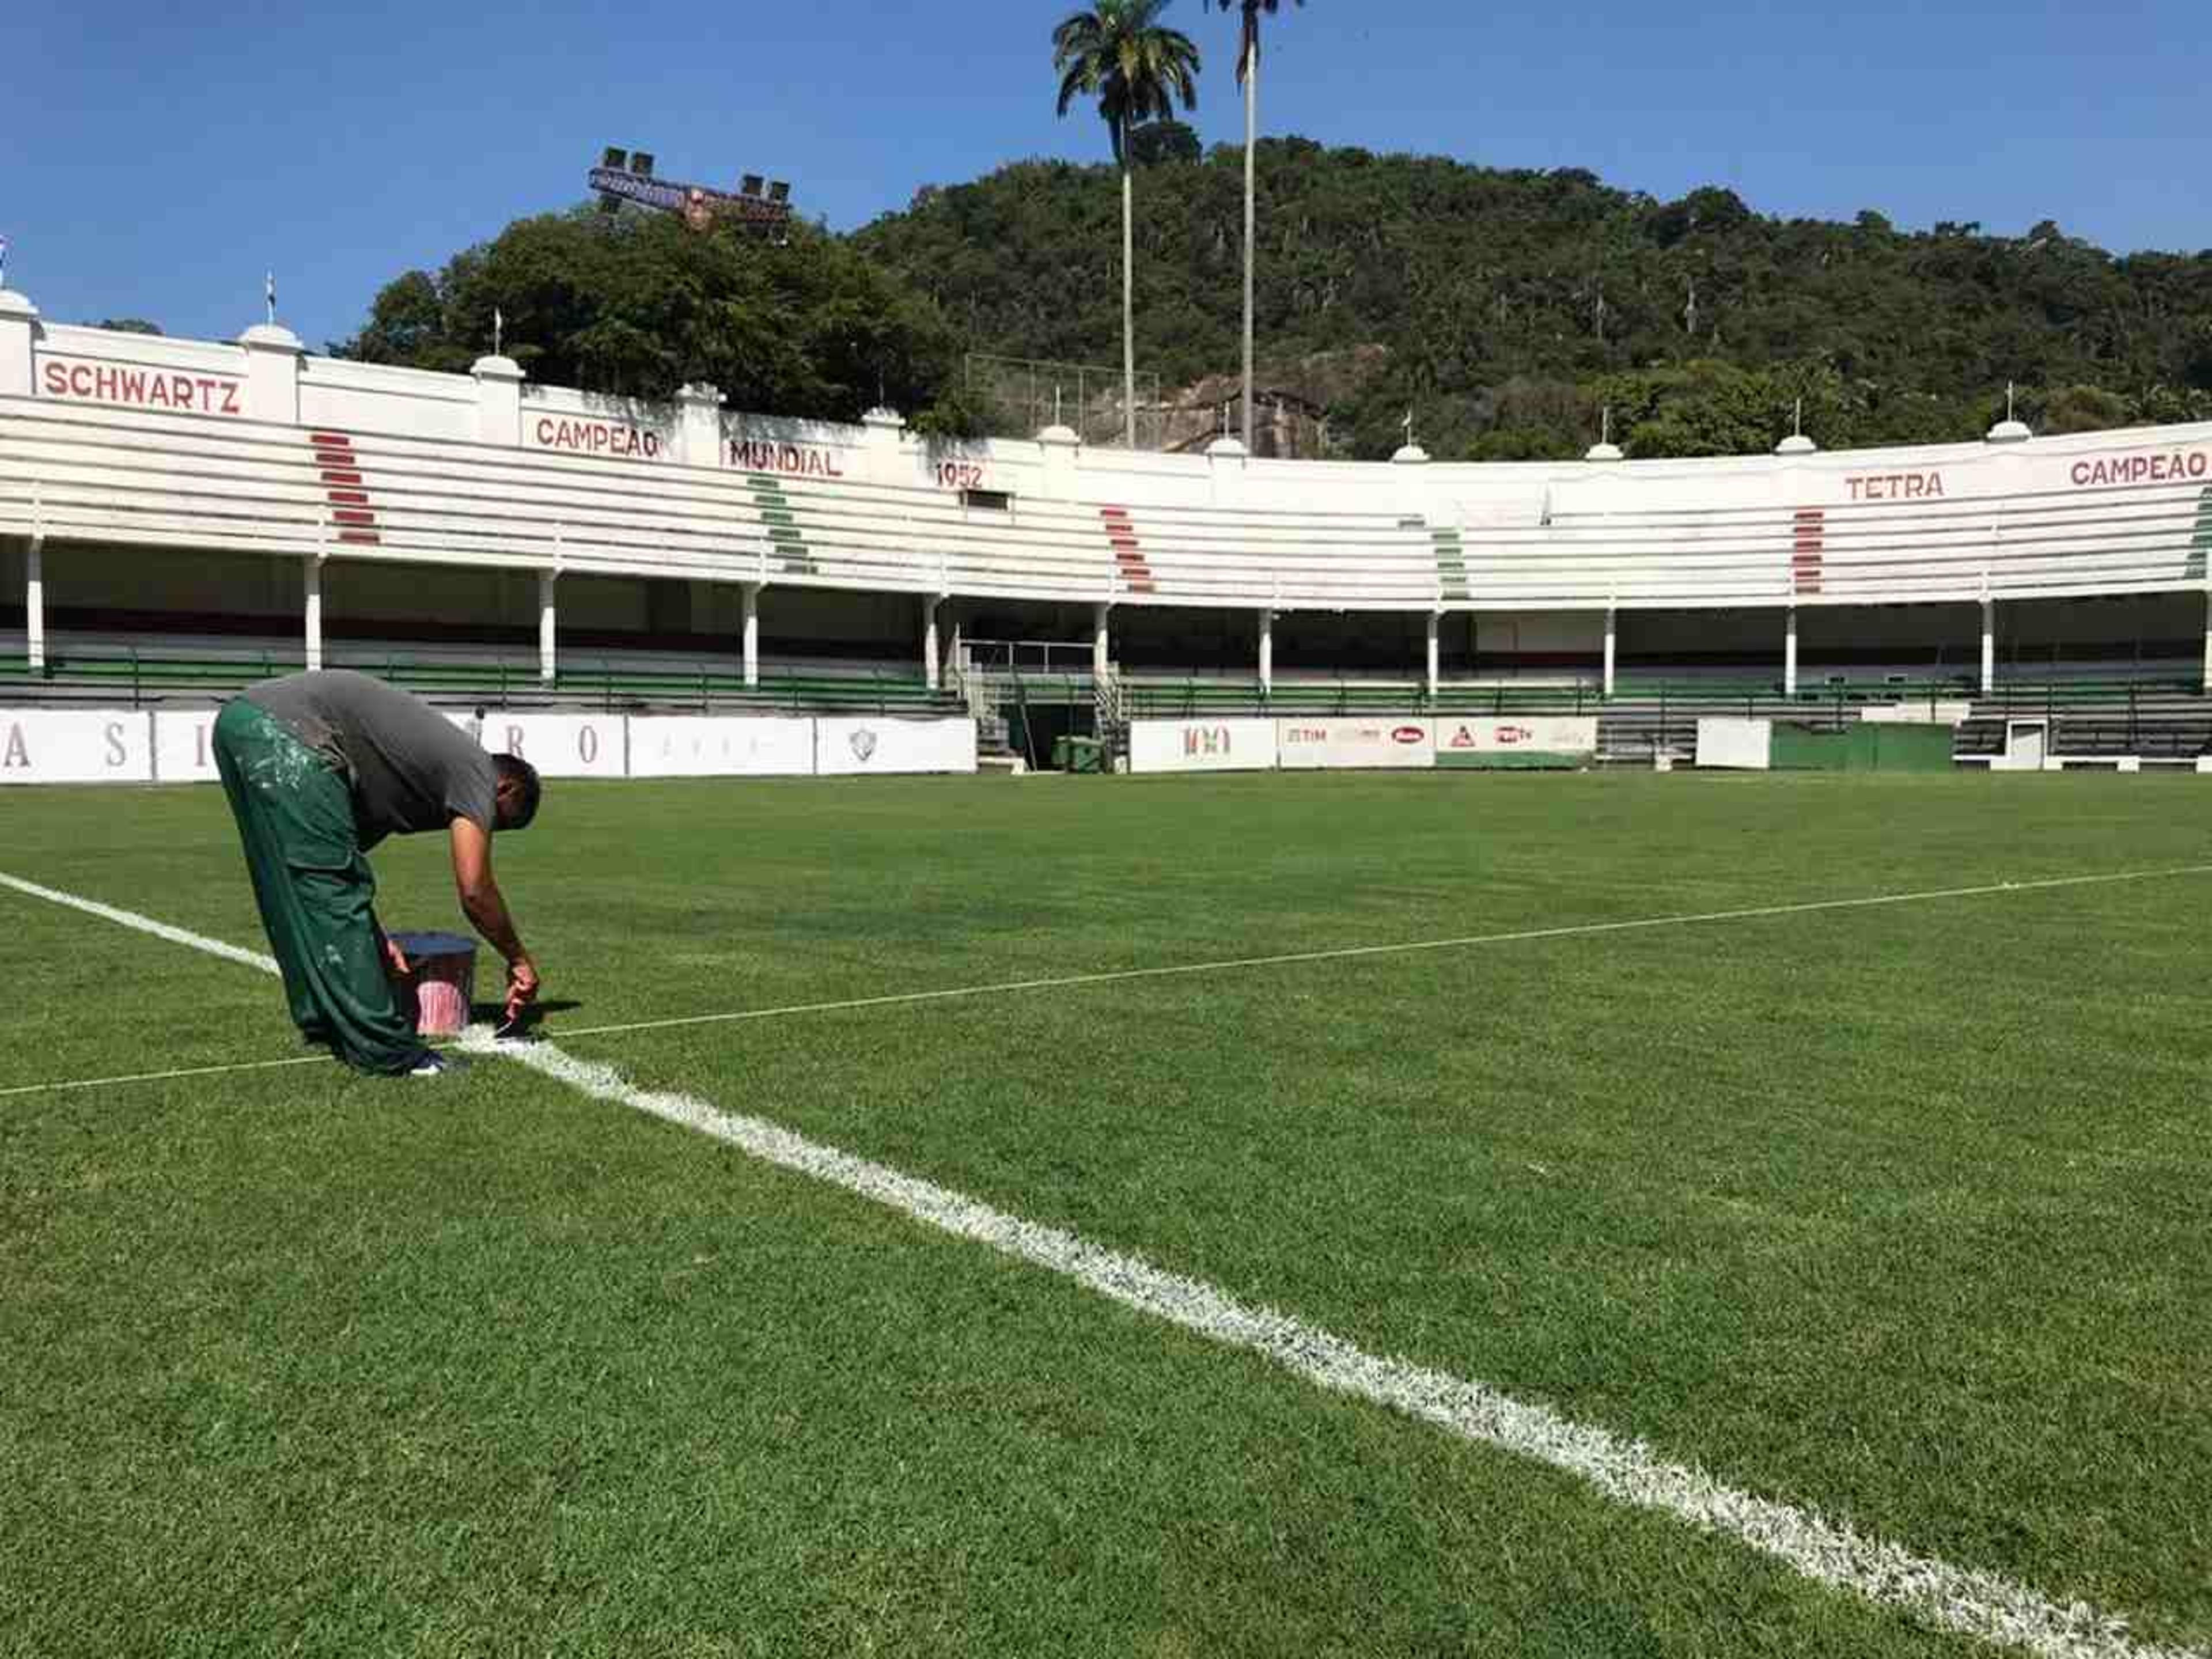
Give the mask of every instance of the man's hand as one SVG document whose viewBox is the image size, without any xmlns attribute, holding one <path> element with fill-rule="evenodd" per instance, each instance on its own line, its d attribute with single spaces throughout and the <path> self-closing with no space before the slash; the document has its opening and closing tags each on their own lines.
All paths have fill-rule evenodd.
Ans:
<svg viewBox="0 0 2212 1659">
<path fill-rule="evenodd" d="M 396 982 L 405 981 L 412 972 L 411 964 L 399 946 L 379 927 L 377 930 L 383 949 L 388 976 Z"/>
<path fill-rule="evenodd" d="M 541 984 L 535 964 L 527 955 L 520 955 L 509 963 L 507 991 L 504 1010 L 505 1019 L 511 1021 L 518 1018 L 523 1008 L 537 1000 Z"/>
</svg>

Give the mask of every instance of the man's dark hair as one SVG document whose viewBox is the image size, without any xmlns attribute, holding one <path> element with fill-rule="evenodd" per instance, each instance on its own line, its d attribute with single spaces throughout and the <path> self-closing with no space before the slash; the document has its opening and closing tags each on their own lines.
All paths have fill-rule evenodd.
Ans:
<svg viewBox="0 0 2212 1659">
<path fill-rule="evenodd" d="M 500 829 L 513 830 L 526 829 L 537 815 L 541 795 L 541 781 L 536 769 L 517 756 L 502 754 L 493 757 L 498 783 L 514 783 L 519 803 L 509 818 L 503 814 Z"/>
</svg>

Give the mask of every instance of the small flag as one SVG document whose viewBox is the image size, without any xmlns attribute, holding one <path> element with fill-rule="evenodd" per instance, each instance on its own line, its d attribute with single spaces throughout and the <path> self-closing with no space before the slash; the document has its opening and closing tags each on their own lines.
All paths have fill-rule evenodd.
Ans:
<svg viewBox="0 0 2212 1659">
<path fill-rule="evenodd" d="M 494 356 L 501 355 L 503 335 L 503 314 L 500 307 L 495 305 L 495 320 Z"/>
<path fill-rule="evenodd" d="M 3 235 L 0 235 L 0 289 L 5 289 L 4 276 L 6 258 L 9 247 L 8 239 Z"/>
<path fill-rule="evenodd" d="M 269 324 L 276 324 L 276 290 L 272 270 L 265 275 L 265 295 Z"/>
</svg>

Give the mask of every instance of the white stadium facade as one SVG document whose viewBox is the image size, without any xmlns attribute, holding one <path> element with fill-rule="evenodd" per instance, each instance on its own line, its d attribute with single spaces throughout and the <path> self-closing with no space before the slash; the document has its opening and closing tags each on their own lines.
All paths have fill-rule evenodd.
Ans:
<svg viewBox="0 0 2212 1659">
<path fill-rule="evenodd" d="M 1948 709 L 1962 757 L 2005 760 L 2010 718 L 2040 700 L 2037 755 L 2191 762 L 2212 744 L 2212 425 L 2039 438 L 2009 422 L 1977 444 L 1827 453 L 1791 439 L 1771 456 L 1632 463 L 1604 446 L 1573 463 L 1441 465 L 1411 447 L 1387 465 L 1255 459 L 1229 440 L 1197 456 L 1091 448 L 1060 428 L 1024 441 L 927 442 L 881 410 L 851 427 L 728 412 L 708 386 L 650 406 L 533 384 L 504 356 L 451 375 L 317 357 L 273 323 L 222 343 L 47 324 L 25 295 L 0 291 L 0 708 L 41 717 L 202 708 L 266 670 L 344 663 L 384 672 L 455 705 L 650 718 L 863 715 L 983 722 L 988 749 L 1012 696 L 1034 730 L 1126 729 L 1125 720 L 1564 714 L 1595 722 L 1597 758 L 1660 754 L 1700 712 L 1845 720 L 1918 698 Z"/>
</svg>

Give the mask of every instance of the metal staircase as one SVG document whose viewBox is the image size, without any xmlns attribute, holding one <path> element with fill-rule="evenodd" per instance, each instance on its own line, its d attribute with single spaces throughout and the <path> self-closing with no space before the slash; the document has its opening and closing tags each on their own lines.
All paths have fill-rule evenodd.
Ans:
<svg viewBox="0 0 2212 1659">
<path fill-rule="evenodd" d="M 1115 770 L 1120 758 L 1127 755 L 1128 700 L 1126 684 L 1116 665 L 1109 665 L 1104 672 L 1093 674 L 1093 696 L 1096 734 L 1105 749 L 1107 769 Z"/>
</svg>

